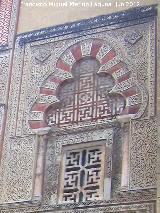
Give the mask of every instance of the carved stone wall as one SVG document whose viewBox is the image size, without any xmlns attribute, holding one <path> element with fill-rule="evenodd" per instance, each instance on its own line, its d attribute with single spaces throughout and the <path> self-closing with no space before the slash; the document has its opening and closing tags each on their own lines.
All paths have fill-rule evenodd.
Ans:
<svg viewBox="0 0 160 213">
<path fill-rule="evenodd" d="M 156 105 L 155 97 L 156 84 L 155 80 L 156 76 L 155 68 L 156 48 L 156 10 L 154 6 L 134 9 L 129 11 L 82 21 L 46 29 L 17 36 L 15 45 L 8 103 L 8 107 L 1 168 L 0 191 L 1 212 L 86 212 L 86 207 L 88 212 L 110 212 L 151 213 L 155 211 L 156 187 L 157 142 L 156 115 L 155 111 Z M 108 199 L 62 204 L 58 203 L 58 178 L 60 169 L 61 151 L 64 146 L 76 145 L 95 142 L 96 141 L 104 141 L 105 146 L 110 148 L 110 153 L 106 163 L 109 172 L 107 176 L 110 181 L 106 188 L 110 195 Z M 35 168 L 37 164 L 37 147 L 35 134 L 43 136 L 47 133 L 48 140 L 46 158 L 44 157 L 45 162 L 41 162 L 41 172 L 34 173 L 40 168 Z M 33 200 L 34 182 L 38 176 L 44 176 L 42 200 Z M 96 68 L 90 78 L 85 77 L 89 74 L 85 69 L 85 76 L 74 73 L 84 72 L 84 67 L 79 64 L 84 60 L 93 60 L 98 64 L 88 68 Z M 124 188 L 121 184 L 124 167 L 127 181 Z M 87 90 L 80 96 L 81 91 L 86 85 L 90 87 L 94 83 L 93 89 Z M 96 99 L 103 84 L 105 90 L 99 95 L 104 101 Z M 80 116 L 80 100 L 85 109 Z M 69 101 L 68 97 L 69 91 L 75 102 Z M 75 108 L 69 111 L 70 103 L 74 103 Z M 129 159 L 128 164 L 124 164 L 125 159 L 123 153 Z M 86 105 L 91 101 L 94 106 Z M 75 84 L 74 80 L 78 82 L 79 78 L 81 83 Z M 75 89 L 76 85 L 80 88 L 82 84 L 82 89 Z M 1 61 L 8 61 L 8 56 Z M 90 112 L 95 112 L 95 118 Z M 75 112 L 72 119 L 72 110 Z M 76 68 L 77 64 L 82 68 Z M 2 63 L 3 71 L 5 66 Z M 116 95 L 116 99 L 111 98 Z M 42 168 L 45 164 L 44 171 Z"/>
<path fill-rule="evenodd" d="M 20 1 L 18 0 L 1 0 L 0 3 L 0 94 L 1 92 L 0 101 L 0 162 L 2 166 L 1 167 L 1 172 L 3 173 L 4 166 L 5 166 L 6 170 L 8 166 L 13 169 L 11 165 L 9 165 L 12 161 L 13 160 L 10 160 L 15 158 L 19 159 L 19 157 L 14 150 L 11 144 L 10 143 L 11 141 L 7 134 L 6 128 L 6 120 L 8 109 L 8 105 L 9 93 L 10 83 L 12 63 L 13 49 L 15 36 L 16 32 L 16 28 L 18 15 L 19 5 Z M 0 176 L 0 183 L 1 187 L 0 197 L 5 196 L 5 192 L 3 195 L 3 189 L 2 191 L 4 181 L 4 177 L 6 180 L 9 177 L 4 175 L 5 176 Z M 9 159 L 5 160 L 6 155 L 5 151 L 9 149 L 6 147 L 11 147 L 13 156 Z M 13 192 L 9 191 L 11 192 L 7 195 L 10 196 Z M 3 198 L 0 202 L 1 203 L 2 202 L 3 204 Z M 7 184 L 6 188 L 9 188 Z M 17 169 L 18 167 L 18 162 L 17 164 Z M 9 152 L 6 154 L 9 155 Z M 14 172 L 11 174 L 14 176 L 13 174 Z"/>
<path fill-rule="evenodd" d="M 1 31 L 0 32 L 0 50 L 1 48 L 4 49 L 9 45 L 11 47 L 14 38 L 15 32 L 16 21 L 18 13 L 17 12 L 19 5 L 20 1 L 18 0 L 11 0 L 5 1 L 7 0 L 1 0 L 0 9 L 0 13 L 1 17 L 0 22 L 0 27 Z"/>
<path fill-rule="evenodd" d="M 142 67 L 143 60 L 147 70 L 148 65 L 145 63 L 149 63 L 145 59 L 147 58 L 148 50 L 145 50 L 149 41 L 148 33 L 151 33 L 150 28 L 153 24 L 153 22 L 143 24 L 144 28 L 139 27 L 139 31 L 144 30 L 143 35 L 139 41 L 140 48 L 136 42 L 131 51 L 131 46 L 128 47 L 124 37 L 126 33 L 121 29 L 117 30 L 113 30 L 107 33 L 98 33 L 93 35 L 95 36 L 88 35 L 84 37 L 74 39 L 67 39 L 64 43 L 64 41 L 57 42 L 57 38 L 49 40 L 49 44 L 45 44 L 40 42 L 37 42 L 31 45 L 27 44 L 25 48 L 25 62 L 23 65 L 21 60 L 23 53 L 23 46 L 19 50 L 18 46 L 15 54 L 20 57 L 15 57 L 16 61 L 20 61 L 19 63 L 15 63 L 13 69 L 18 70 L 13 75 L 14 82 L 17 82 L 12 87 L 11 93 L 13 97 L 18 97 L 18 91 L 16 91 L 17 85 L 21 86 L 21 91 L 26 91 L 20 95 L 20 99 L 17 98 L 13 100 L 13 105 L 20 106 L 19 112 L 16 107 L 12 107 L 12 111 L 17 115 L 17 121 L 13 118 L 11 118 L 11 122 L 10 129 L 12 135 L 22 135 L 27 134 L 31 132 L 27 121 L 33 119 L 31 124 L 33 129 L 40 127 L 45 127 L 46 125 L 43 121 L 43 115 L 45 110 L 49 105 L 57 102 L 58 101 L 54 94 L 54 91 L 57 87 L 59 83 L 65 79 L 71 78 L 70 72 L 65 72 L 61 69 L 57 70 L 56 63 L 58 59 L 68 46 L 72 45 L 74 43 L 87 37 L 90 38 L 104 38 L 113 43 L 113 47 L 119 44 L 118 49 L 123 48 L 120 50 L 126 52 L 128 55 L 126 59 L 128 64 L 128 68 L 130 72 L 133 70 L 132 75 L 132 79 L 137 79 L 132 81 L 138 86 L 141 93 L 141 100 L 136 100 L 136 96 L 129 97 L 128 104 L 132 105 L 135 101 L 135 105 L 139 101 L 144 102 L 141 104 L 141 108 L 138 113 L 143 114 L 146 107 L 148 94 L 145 86 L 154 87 L 154 78 L 149 79 L 141 80 L 139 84 L 137 85 L 138 77 L 140 74 L 140 67 Z M 154 112 L 154 102 L 152 99 L 154 96 L 153 91 L 149 97 L 148 107 L 146 111 L 146 116 L 148 116 Z M 115 87 L 113 92 L 130 89 L 130 82 L 125 81 L 122 88 L 122 82 L 119 87 Z M 42 62 L 37 61 L 37 52 L 43 53 L 45 60 Z M 130 31 L 128 27 L 128 31 L 131 35 L 137 28 L 132 26 Z M 139 58 L 135 52 L 135 56 L 133 55 L 134 49 L 137 45 L 137 52 L 139 48 Z M 53 80 L 49 81 L 48 76 L 50 76 L 50 79 L 53 72 Z M 116 38 L 116 35 L 119 39 L 119 42 L 114 42 Z M 132 58 L 134 58 L 135 64 L 132 64 Z M 20 77 L 23 70 L 22 79 L 20 82 Z M 48 51 L 52 53 L 48 58 Z M 54 76 L 58 76 L 57 81 Z M 17 46 L 19 44 L 18 39 L 17 41 Z M 17 124 L 15 129 L 15 121 Z M 143 53 L 140 52 L 144 49 Z M 141 62 L 139 59 L 141 56 Z M 150 72 L 153 69 L 149 69 Z M 38 96 L 40 91 L 40 97 Z M 23 122 L 21 121 L 23 116 Z M 70 36 L 65 36 L 66 38 Z M 154 89 L 152 87 L 152 92 Z M 125 46 L 125 50 L 123 49 Z"/>
<path fill-rule="evenodd" d="M 4 130 L 4 126 L 6 117 L 5 115 L 7 106 L 8 96 L 8 89 L 9 79 L 10 65 L 11 51 L 6 51 L 2 53 L 0 53 L 0 87 L 1 96 L 0 99 L 0 159 L 1 161 L 1 157 L 2 153 L 1 152 L 3 144 Z"/>
<path fill-rule="evenodd" d="M 157 123 L 154 118 L 149 120 L 146 120 L 136 121 L 132 123 L 132 139 L 130 145 L 130 163 L 131 161 L 130 168 L 130 188 L 149 188 L 156 187 L 157 178 L 155 174 L 157 173 L 157 151 L 158 147 L 157 128 Z"/>
</svg>

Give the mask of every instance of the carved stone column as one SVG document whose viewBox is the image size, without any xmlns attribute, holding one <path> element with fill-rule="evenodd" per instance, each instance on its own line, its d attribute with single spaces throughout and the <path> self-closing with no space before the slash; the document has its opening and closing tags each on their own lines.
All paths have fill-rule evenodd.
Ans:
<svg viewBox="0 0 160 213">
<path fill-rule="evenodd" d="M 122 190 L 126 190 L 128 189 L 129 171 L 129 145 L 130 129 L 131 115 L 126 115 L 122 116 L 117 116 L 117 120 L 121 125 L 121 127 L 123 131 L 123 135 L 122 154 L 122 162 L 121 179 L 121 186 Z"/>
<path fill-rule="evenodd" d="M 48 142 L 47 135 L 48 131 L 46 131 L 40 130 L 42 131 L 38 131 L 36 135 L 36 142 L 37 146 L 36 148 L 35 165 L 34 184 L 32 197 L 32 201 L 37 202 L 41 201 L 42 197 L 43 186 L 44 172 L 45 159 L 46 155 L 47 145 L 47 140 Z"/>
<path fill-rule="evenodd" d="M 122 189 L 127 189 L 128 187 L 128 180 L 129 172 L 128 174 L 129 170 L 128 172 L 129 168 L 129 129 L 128 125 L 125 124 L 123 128 L 123 138 L 122 153 L 122 169 L 121 184 Z"/>
<path fill-rule="evenodd" d="M 4 104 L 0 104 L 0 161 L 1 163 L 2 149 L 3 145 L 4 133 L 5 120 L 6 114 L 5 116 L 6 112 L 6 106 Z"/>
</svg>

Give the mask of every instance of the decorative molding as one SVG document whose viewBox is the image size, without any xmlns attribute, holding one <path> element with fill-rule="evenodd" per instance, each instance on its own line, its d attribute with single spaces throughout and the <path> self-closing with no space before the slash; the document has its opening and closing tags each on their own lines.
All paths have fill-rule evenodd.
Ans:
<svg viewBox="0 0 160 213">
<path fill-rule="evenodd" d="M 91 212 L 91 213 L 95 212 L 99 213 L 100 212 L 112 212 L 119 213 L 119 211 L 123 213 L 129 213 L 133 211 L 138 211 L 135 213 L 139 213 L 138 210 L 140 210 L 144 213 L 155 213 L 155 200 L 151 200 L 153 201 L 151 202 L 146 201 L 148 200 L 142 199 L 141 200 L 142 196 L 145 196 L 145 193 L 138 193 L 138 197 L 136 193 L 129 193 L 128 196 L 130 195 L 131 200 L 130 198 L 126 203 L 126 198 L 122 199 L 124 198 L 119 199 L 119 205 L 113 205 L 115 204 L 115 200 L 105 201 L 101 201 L 91 202 L 93 201 L 87 202 L 83 202 L 83 204 L 79 203 L 73 204 L 68 204 L 48 205 L 43 205 L 43 206 L 30 203 L 25 203 L 20 205 L 19 203 L 11 204 L 10 205 L 1 207 L 1 213 L 27 213 L 38 212 L 43 213 L 48 212 L 73 213 L 73 208 L 75 213 L 79 213 L 80 212 L 85 213 L 87 207 L 87 212 Z M 135 202 L 142 202 L 139 204 L 135 204 Z M 155 197 L 156 199 L 156 194 Z"/>
<path fill-rule="evenodd" d="M 144 6 L 135 8 L 121 12 L 119 12 L 109 15 L 105 15 L 99 16 L 95 18 L 92 18 L 80 21 L 74 22 L 67 24 L 60 25 L 53 27 L 46 28 L 41 30 L 37 30 L 32 32 L 20 34 L 19 37 L 20 38 L 19 42 L 20 46 L 24 45 L 31 42 L 40 40 L 48 38 L 54 38 L 52 37 L 62 36 L 73 33 L 77 33 L 82 36 L 81 32 L 85 34 L 86 30 L 98 28 L 102 28 L 106 26 L 110 26 L 115 24 L 121 26 L 119 27 L 123 27 L 126 25 L 124 24 L 131 25 L 132 21 L 137 21 L 138 24 L 147 22 L 152 18 L 157 15 L 157 5 L 152 5 L 150 6 Z"/>
<path fill-rule="evenodd" d="M 150 56 L 150 60 L 149 77 L 150 75 L 149 84 L 149 94 L 152 94 L 152 96 L 150 96 L 149 103 L 149 112 L 150 116 L 155 116 L 156 110 L 156 99 L 157 81 L 157 62 L 157 54 L 156 56 L 157 50 L 157 43 L 156 39 L 157 33 L 157 22 L 151 22 L 150 25 L 150 37 L 149 46 Z"/>
</svg>

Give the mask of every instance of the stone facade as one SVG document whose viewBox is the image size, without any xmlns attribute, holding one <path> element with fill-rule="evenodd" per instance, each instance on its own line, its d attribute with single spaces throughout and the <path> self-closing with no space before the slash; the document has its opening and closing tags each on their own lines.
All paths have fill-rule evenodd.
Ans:
<svg viewBox="0 0 160 213">
<path fill-rule="evenodd" d="M 2 154 L 2 149 L 4 137 L 5 125 L 6 120 L 6 116 L 8 101 L 9 89 L 11 73 L 12 61 L 13 50 L 14 40 L 16 32 L 16 27 L 17 23 L 18 13 L 19 4 L 20 4 L 19 0 L 10 0 L 8 1 L 2 0 L 0 4 L 0 56 L 0 71 L 1 75 L 0 80 L 0 89 L 1 93 L 0 104 L 0 116 L 1 120 L 0 125 L 0 136 L 1 140 L 0 145 L 0 159 Z"/>
<path fill-rule="evenodd" d="M 152 213 L 156 212 L 157 186 L 158 144 L 158 122 L 156 105 L 156 60 L 157 10 L 155 5 L 137 8 L 122 12 L 40 30 L 18 35 L 15 42 L 15 46 L 12 62 L 10 56 L 11 52 L 6 49 L 2 52 L 2 84 L 6 79 L 8 88 L 2 88 L 4 100 L 1 101 L 1 120 L 3 144 L 3 149 L 1 161 L 0 206 L 0 212 L 6 213 L 17 212 L 99 212 Z M 11 66 L 12 73 L 8 72 Z"/>
</svg>

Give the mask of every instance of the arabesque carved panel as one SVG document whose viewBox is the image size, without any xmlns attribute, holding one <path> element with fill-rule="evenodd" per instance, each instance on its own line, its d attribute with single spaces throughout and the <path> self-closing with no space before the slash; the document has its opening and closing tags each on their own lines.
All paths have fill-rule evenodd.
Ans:
<svg viewBox="0 0 160 213">
<path fill-rule="evenodd" d="M 150 119 L 148 120 L 142 120 L 133 122 L 131 127 L 132 129 L 132 136 L 130 144 L 130 187 L 131 189 L 142 188 L 149 188 L 156 187 L 157 175 L 156 177 L 157 171 L 157 154 L 158 142 L 157 144 L 158 136 L 157 127 L 156 123 L 157 123 L 155 119 Z"/>
</svg>

